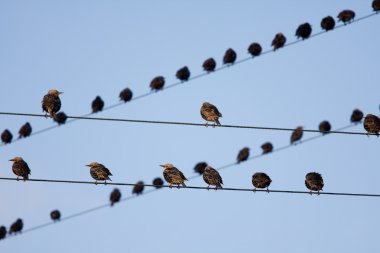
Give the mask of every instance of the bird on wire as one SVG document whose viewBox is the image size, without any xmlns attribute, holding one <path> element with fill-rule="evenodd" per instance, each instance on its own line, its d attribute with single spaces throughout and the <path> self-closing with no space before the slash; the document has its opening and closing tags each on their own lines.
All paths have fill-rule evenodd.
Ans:
<svg viewBox="0 0 380 253">
<path fill-rule="evenodd" d="M 204 181 L 208 184 L 207 190 L 208 189 L 209 191 L 210 185 L 211 185 L 215 186 L 215 190 L 219 189 L 217 188 L 222 188 L 223 182 L 223 181 L 218 171 L 211 167 L 212 166 L 207 166 L 204 171 L 203 176 Z"/>
<path fill-rule="evenodd" d="M 306 187 L 310 190 L 310 194 L 312 194 L 312 191 L 317 191 L 319 196 L 319 192 L 323 190 L 322 189 L 324 185 L 323 179 L 321 175 L 322 174 L 320 174 L 316 172 L 311 172 L 306 175 L 305 183 Z"/>
<path fill-rule="evenodd" d="M 97 97 L 93 100 L 91 105 L 92 109 L 92 113 L 96 113 L 102 111 L 104 107 L 104 102 L 100 96 L 95 96 Z"/>
<path fill-rule="evenodd" d="M 4 144 L 8 144 L 12 142 L 13 136 L 11 132 L 7 129 L 6 129 L 2 132 L 1 137 L 1 139 Z"/>
<path fill-rule="evenodd" d="M 262 152 L 263 150 L 262 154 L 266 154 L 271 152 L 273 151 L 273 147 L 272 143 L 268 142 L 267 142 L 261 145 Z"/>
<path fill-rule="evenodd" d="M 32 128 L 29 122 L 26 122 L 19 130 L 19 139 L 22 138 L 24 138 L 30 136 L 32 131 Z"/>
<path fill-rule="evenodd" d="M 13 235 L 12 234 L 16 235 L 22 231 L 23 227 L 23 223 L 22 219 L 18 218 L 20 219 L 17 219 L 11 226 L 10 225 L 9 234 Z"/>
<path fill-rule="evenodd" d="M 204 173 L 204 169 L 209 165 L 205 162 L 200 162 L 196 164 L 194 168 L 194 171 L 199 174 L 202 175 Z"/>
<path fill-rule="evenodd" d="M 119 94 L 120 101 L 127 102 L 131 100 L 133 96 L 133 95 L 132 91 L 128 88 L 126 88 L 122 90 Z"/>
<path fill-rule="evenodd" d="M 183 81 L 188 81 L 188 80 L 190 77 L 190 72 L 187 66 L 185 66 L 181 68 L 176 72 L 176 76 L 180 81 L 185 82 Z"/>
<path fill-rule="evenodd" d="M 204 71 L 209 72 L 207 73 L 214 71 L 216 67 L 216 62 L 213 58 L 210 58 L 206 59 L 203 63 L 202 68 L 203 66 Z"/>
<path fill-rule="evenodd" d="M 323 134 L 326 134 L 331 131 L 331 124 L 327 121 L 322 121 L 319 125 L 319 131 L 323 132 Z"/>
<path fill-rule="evenodd" d="M 214 122 L 214 126 L 215 128 L 215 124 L 220 125 L 219 118 L 223 116 L 222 115 L 217 108 L 217 107 L 207 102 L 204 102 L 200 110 L 201 115 L 203 119 L 207 121 L 205 125 L 207 127 L 208 127 L 208 123 L 209 121 Z"/>
<path fill-rule="evenodd" d="M 4 239 L 6 237 L 7 231 L 6 227 L 5 226 L 1 226 L 0 229 L 0 240 Z"/>
<path fill-rule="evenodd" d="M 331 16 L 326 16 L 326 17 L 322 19 L 321 24 L 321 28 L 326 31 L 333 30 L 335 26 L 335 21 L 333 17 Z"/>
<path fill-rule="evenodd" d="M 237 159 L 237 164 L 239 164 L 241 162 L 246 161 L 249 157 L 250 153 L 250 149 L 248 147 L 244 147 L 244 148 L 240 150 L 237 156 L 236 161 Z"/>
<path fill-rule="evenodd" d="M 60 125 L 65 124 L 67 119 L 67 115 L 63 112 L 59 112 L 58 114 L 57 112 L 55 119 L 54 117 L 54 121 L 58 123 L 58 125 Z"/>
<path fill-rule="evenodd" d="M 254 57 L 255 56 L 259 56 L 261 54 L 262 50 L 262 48 L 260 44 L 256 42 L 253 43 L 252 42 L 248 48 L 248 52 Z"/>
<path fill-rule="evenodd" d="M 144 182 L 142 181 L 138 181 L 133 188 L 132 194 L 136 194 L 138 196 L 142 194 L 144 189 Z"/>
<path fill-rule="evenodd" d="M 312 32 L 312 28 L 310 24 L 309 23 L 305 23 L 300 25 L 299 26 L 296 31 L 296 33 L 297 39 L 302 38 L 303 40 L 309 38 Z"/>
<path fill-rule="evenodd" d="M 365 130 L 369 133 L 376 134 L 379 138 L 380 126 L 380 118 L 375 115 L 371 114 L 367 114 L 364 119 L 363 126 Z"/>
<path fill-rule="evenodd" d="M 346 26 L 346 24 L 351 22 L 355 17 L 355 12 L 351 10 L 344 10 L 340 12 L 337 17 L 339 21 L 342 21 Z"/>
<path fill-rule="evenodd" d="M 155 187 L 157 189 L 162 188 L 162 187 L 164 183 L 164 181 L 159 177 L 155 178 L 152 182 L 152 183 Z"/>
<path fill-rule="evenodd" d="M 164 179 L 169 183 L 169 187 L 171 188 L 173 184 L 178 186 L 179 189 L 181 185 L 185 187 L 186 187 L 186 184 L 183 182 L 188 180 L 187 179 L 182 172 L 175 167 L 174 168 L 173 164 L 168 163 L 170 164 L 159 165 L 164 168 L 163 173 Z"/>
<path fill-rule="evenodd" d="M 22 157 L 19 157 L 17 156 L 12 159 L 8 160 L 13 162 L 12 169 L 13 173 L 17 176 L 17 182 L 19 179 L 19 177 L 22 177 L 24 181 L 28 180 L 31 173 L 31 171 L 27 163 L 24 161 Z"/>
<path fill-rule="evenodd" d="M 102 164 L 96 162 L 92 162 L 89 164 L 85 166 L 90 167 L 90 174 L 92 177 L 92 178 L 96 180 L 95 183 L 96 185 L 98 182 L 99 181 L 105 181 L 105 185 L 107 183 L 106 181 L 108 180 L 113 181 L 108 177 L 112 175 L 109 169 L 107 168 Z"/>
<path fill-rule="evenodd" d="M 380 0 L 373 0 L 372 5 L 373 11 L 378 12 L 380 11 Z"/>
<path fill-rule="evenodd" d="M 60 211 L 58 210 L 53 210 L 52 212 L 51 210 L 50 216 L 51 218 L 54 222 L 59 221 L 60 221 L 61 215 Z"/>
<path fill-rule="evenodd" d="M 163 89 L 165 84 L 165 78 L 162 76 L 158 76 L 154 78 L 153 78 L 150 84 L 150 86 L 151 90 L 158 91 Z"/>
<path fill-rule="evenodd" d="M 120 190 L 118 188 L 114 188 L 110 195 L 111 208 L 115 203 L 116 203 L 120 201 L 122 195 L 121 194 Z"/>
<path fill-rule="evenodd" d="M 361 122 L 363 118 L 364 115 L 362 111 L 358 109 L 354 109 L 351 116 L 351 119 L 350 119 L 352 123 L 356 123 L 356 124 Z"/>
<path fill-rule="evenodd" d="M 297 144 L 298 141 L 299 143 L 303 135 L 303 126 L 299 126 L 292 132 L 291 137 L 291 144 Z"/>
<path fill-rule="evenodd" d="M 268 189 L 272 181 L 270 177 L 266 174 L 262 172 L 258 172 L 252 175 L 252 183 L 255 188 L 252 190 L 255 192 L 257 188 L 265 189 L 266 188 L 268 193 L 269 193 L 269 189 Z"/>
<path fill-rule="evenodd" d="M 235 51 L 231 48 L 229 48 L 225 53 L 223 59 L 223 63 L 226 64 L 232 65 L 236 60 L 237 59 L 237 55 Z"/>
<path fill-rule="evenodd" d="M 45 112 L 49 114 L 51 118 L 55 119 L 56 117 L 56 113 L 60 110 L 61 106 L 61 101 L 59 95 L 63 93 L 64 92 L 59 92 L 58 90 L 52 89 L 54 90 L 49 90 L 47 94 L 43 96 L 42 105 L 43 112 Z"/>
<path fill-rule="evenodd" d="M 275 51 L 280 48 L 284 47 L 284 46 L 286 42 L 286 37 L 281 33 L 277 33 L 274 38 L 271 45 L 273 46 L 273 50 Z"/>
</svg>

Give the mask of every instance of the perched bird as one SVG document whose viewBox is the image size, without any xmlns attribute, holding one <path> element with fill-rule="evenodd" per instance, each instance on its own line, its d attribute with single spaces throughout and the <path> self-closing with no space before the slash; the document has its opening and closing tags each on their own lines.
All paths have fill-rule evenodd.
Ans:
<svg viewBox="0 0 380 253">
<path fill-rule="evenodd" d="M 158 91 L 162 89 L 163 89 L 165 82 L 165 78 L 162 76 L 158 76 L 154 78 L 153 78 L 150 84 L 151 91 L 152 90 Z"/>
<path fill-rule="evenodd" d="M 50 214 L 51 219 L 55 222 L 56 221 L 60 221 L 61 215 L 60 211 L 58 210 L 53 210 Z"/>
<path fill-rule="evenodd" d="M 312 29 L 311 25 L 309 23 L 305 23 L 300 25 L 299 26 L 296 31 L 297 40 L 299 38 L 306 39 L 311 35 Z"/>
<path fill-rule="evenodd" d="M 304 127 L 300 126 L 296 128 L 293 132 L 291 136 L 291 144 L 296 143 L 298 141 L 300 141 L 303 135 L 303 128 Z"/>
<path fill-rule="evenodd" d="M 55 119 L 56 115 L 56 113 L 60 110 L 61 106 L 61 99 L 60 101 L 59 95 L 63 93 L 56 90 L 49 90 L 47 94 L 43 97 L 42 103 L 42 107 L 43 111 L 47 112 L 51 117 L 51 118 Z"/>
<path fill-rule="evenodd" d="M 286 42 L 286 37 L 281 33 L 277 33 L 274 38 L 271 45 L 273 46 L 274 50 L 275 51 L 280 48 L 284 46 Z"/>
<path fill-rule="evenodd" d="M 215 70 L 216 66 L 216 62 L 213 58 L 209 58 L 205 60 L 202 66 L 204 70 L 204 71 L 209 72 L 211 72 Z"/>
<path fill-rule="evenodd" d="M 260 44 L 256 42 L 255 42 L 251 44 L 250 45 L 248 48 L 248 52 L 253 56 L 259 56 L 261 54 L 262 50 L 262 48 Z"/>
<path fill-rule="evenodd" d="M 133 189 L 132 194 L 136 194 L 137 196 L 142 194 L 144 189 L 144 182 L 142 181 L 138 181 L 135 185 Z"/>
<path fill-rule="evenodd" d="M 212 166 L 207 166 L 204 171 L 203 176 L 204 181 L 208 184 L 208 188 L 207 186 L 208 190 L 211 184 L 215 186 L 215 190 L 217 190 L 217 188 L 222 188 L 223 181 L 218 171 L 211 167 Z"/>
<path fill-rule="evenodd" d="M 92 102 L 92 113 L 96 113 L 103 110 L 104 105 L 104 101 L 102 100 L 100 96 L 96 96 L 96 97 Z"/>
<path fill-rule="evenodd" d="M 162 188 L 163 184 L 164 184 L 163 180 L 159 177 L 158 177 L 154 179 L 152 183 L 155 187 L 157 189 Z"/>
<path fill-rule="evenodd" d="M 17 176 L 17 180 L 18 182 L 19 177 L 22 177 L 24 181 L 29 179 L 29 175 L 31 174 L 31 171 L 28 165 L 23 159 L 22 157 L 16 157 L 18 156 L 14 157 L 15 158 L 8 160 L 13 162 L 12 169 L 13 173 Z"/>
<path fill-rule="evenodd" d="M 23 223 L 22 219 L 17 219 L 11 226 L 9 230 L 9 234 L 14 234 L 16 235 L 17 233 L 21 233 L 23 227 Z"/>
<path fill-rule="evenodd" d="M 11 143 L 13 136 L 9 130 L 7 129 L 6 129 L 2 132 L 1 137 L 1 139 L 4 144 L 8 144 Z"/>
<path fill-rule="evenodd" d="M 204 102 L 200 110 L 201 115 L 203 119 L 207 121 L 206 124 L 206 128 L 208 125 L 208 123 L 209 121 L 214 122 L 214 127 L 216 122 L 217 125 L 221 125 L 219 121 L 219 118 L 223 116 L 222 115 L 217 108 L 213 105 L 207 102 Z"/>
<path fill-rule="evenodd" d="M 338 21 L 342 21 L 345 25 L 346 24 L 352 21 L 355 17 L 355 12 L 351 10 L 345 10 L 341 11 L 337 17 L 340 20 Z"/>
<path fill-rule="evenodd" d="M 335 22 L 334 18 L 330 16 L 326 16 L 326 17 L 322 19 L 321 24 L 322 29 L 324 29 L 326 31 L 333 30 L 335 26 Z"/>
<path fill-rule="evenodd" d="M 319 131 L 324 132 L 323 134 L 327 134 L 330 130 L 331 132 L 331 124 L 327 121 L 322 121 L 319 125 Z"/>
<path fill-rule="evenodd" d="M 380 0 L 373 0 L 372 5 L 373 10 L 376 12 L 380 11 Z"/>
<path fill-rule="evenodd" d="M 235 51 L 231 48 L 229 48 L 225 53 L 225 54 L 223 58 L 223 63 L 226 64 L 232 64 L 236 61 L 237 55 Z"/>
<path fill-rule="evenodd" d="M 187 179 L 182 172 L 175 167 L 174 168 L 173 164 L 167 164 L 163 165 L 159 165 L 164 168 L 163 175 L 165 180 L 169 183 L 169 187 L 171 188 L 173 184 L 178 186 L 178 189 L 180 185 L 186 187 L 186 184 L 183 182 L 188 180 Z"/>
<path fill-rule="evenodd" d="M 260 172 L 256 172 L 258 173 L 253 174 L 252 179 L 252 183 L 254 187 L 255 187 L 253 191 L 256 191 L 256 188 L 260 188 L 262 189 L 267 188 L 268 193 L 269 192 L 268 188 L 270 185 L 272 181 L 268 175 L 264 173 Z"/>
<path fill-rule="evenodd" d="M 176 76 L 179 80 L 184 81 L 188 81 L 188 80 L 190 76 L 190 72 L 187 66 L 184 67 L 180 69 L 176 72 Z"/>
<path fill-rule="evenodd" d="M 105 181 L 105 185 L 107 180 L 113 181 L 108 177 L 112 175 L 108 168 L 107 168 L 102 164 L 100 164 L 96 162 L 92 162 L 89 164 L 85 166 L 90 167 L 90 173 L 93 179 L 94 177 L 95 181 L 96 179 L 95 184 L 97 184 L 97 181 Z"/>
<path fill-rule="evenodd" d="M 355 109 L 352 113 L 351 118 L 351 122 L 353 123 L 357 123 L 361 122 L 364 115 L 362 111 L 358 109 Z"/>
<path fill-rule="evenodd" d="M 241 162 L 245 161 L 249 158 L 250 150 L 248 147 L 244 147 L 244 148 L 240 150 L 237 156 L 237 164 L 239 164 Z"/>
<path fill-rule="evenodd" d="M 378 136 L 379 136 L 380 128 L 380 118 L 375 115 L 371 114 L 367 114 L 365 118 L 364 119 L 363 125 L 365 129 L 368 133 L 372 133 L 377 135 Z"/>
<path fill-rule="evenodd" d="M 54 117 L 54 121 L 58 123 L 58 125 L 65 124 L 65 123 L 67 119 L 67 115 L 63 112 L 59 112 L 58 114 L 57 112 L 55 119 Z"/>
<path fill-rule="evenodd" d="M 1 226 L 0 229 L 0 240 L 4 239 L 6 237 L 7 231 L 5 226 Z"/>
<path fill-rule="evenodd" d="M 120 100 L 126 102 L 130 101 L 132 99 L 133 95 L 132 91 L 128 88 L 126 88 L 122 90 L 119 95 Z"/>
<path fill-rule="evenodd" d="M 273 147 L 272 143 L 268 142 L 267 142 L 263 144 L 262 143 L 261 147 L 263 151 L 262 155 L 263 154 L 266 154 L 271 152 L 273 151 Z"/>
<path fill-rule="evenodd" d="M 115 190 L 114 188 L 110 195 L 110 199 L 111 205 L 112 206 L 116 203 L 120 201 L 121 197 L 121 193 L 119 189 L 115 188 Z"/>
<path fill-rule="evenodd" d="M 26 123 L 20 128 L 18 134 L 19 132 L 19 138 L 26 137 L 30 136 L 31 132 L 32 132 L 32 130 L 31 126 L 29 122 Z"/>
<path fill-rule="evenodd" d="M 305 183 L 306 187 L 310 190 L 310 194 L 312 194 L 312 191 L 318 191 L 318 195 L 320 190 L 321 192 L 324 185 L 323 179 L 321 175 L 322 174 L 320 174 L 316 172 L 311 172 L 306 175 Z"/>
<path fill-rule="evenodd" d="M 208 166 L 206 162 L 200 162 L 196 164 L 194 168 L 194 170 L 195 172 L 200 174 L 201 176 L 204 172 L 204 169 Z"/>
</svg>

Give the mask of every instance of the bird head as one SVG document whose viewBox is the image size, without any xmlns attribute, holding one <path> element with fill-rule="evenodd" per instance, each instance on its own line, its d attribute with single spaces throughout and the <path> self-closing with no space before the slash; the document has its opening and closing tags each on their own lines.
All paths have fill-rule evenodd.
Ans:
<svg viewBox="0 0 380 253">
<path fill-rule="evenodd" d="M 90 164 L 86 165 L 84 165 L 91 168 L 96 166 L 100 164 L 96 162 L 91 162 Z"/>
<path fill-rule="evenodd" d="M 295 129 L 299 130 L 303 130 L 304 128 L 304 126 L 299 126 Z"/>
<path fill-rule="evenodd" d="M 21 161 L 24 159 L 21 157 L 15 156 L 17 157 L 13 157 L 15 158 L 8 160 L 11 161 L 16 162 Z"/>
<path fill-rule="evenodd" d="M 205 102 L 204 101 L 203 106 L 209 106 L 211 104 L 209 102 Z"/>
<path fill-rule="evenodd" d="M 169 164 L 159 165 L 162 167 L 166 169 L 169 169 L 174 167 L 173 164 L 167 163 Z"/>
<path fill-rule="evenodd" d="M 49 90 L 48 93 L 49 95 L 53 95 L 58 97 L 59 95 L 63 93 L 64 92 L 59 92 L 58 90 L 52 89 L 54 90 Z"/>
</svg>

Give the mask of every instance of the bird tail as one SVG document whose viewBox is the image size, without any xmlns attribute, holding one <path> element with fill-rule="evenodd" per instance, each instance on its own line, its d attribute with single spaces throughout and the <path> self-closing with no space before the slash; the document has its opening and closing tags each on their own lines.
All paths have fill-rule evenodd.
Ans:
<svg viewBox="0 0 380 253">
<path fill-rule="evenodd" d="M 216 117 L 215 122 L 217 125 L 221 125 L 218 118 L 217 119 Z"/>
<path fill-rule="evenodd" d="M 187 187 L 185 183 L 183 181 L 182 186 Z"/>
<path fill-rule="evenodd" d="M 221 184 L 219 184 L 218 183 L 217 188 L 223 188 Z"/>
</svg>

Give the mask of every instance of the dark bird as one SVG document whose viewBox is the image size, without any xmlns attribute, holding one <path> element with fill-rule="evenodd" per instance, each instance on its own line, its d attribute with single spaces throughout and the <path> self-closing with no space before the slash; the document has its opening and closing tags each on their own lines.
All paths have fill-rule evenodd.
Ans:
<svg viewBox="0 0 380 253">
<path fill-rule="evenodd" d="M 9 130 L 7 129 L 6 129 L 2 132 L 1 137 L 1 139 L 4 144 L 8 144 L 11 143 L 13 136 Z"/>
<path fill-rule="evenodd" d="M 51 219 L 55 222 L 56 221 L 60 221 L 61 215 L 60 211 L 58 210 L 53 210 L 50 214 Z"/>
<path fill-rule="evenodd" d="M 322 191 L 322 189 L 324 185 L 323 179 L 321 175 L 322 174 L 320 174 L 316 172 L 311 172 L 306 175 L 305 183 L 306 187 L 310 190 L 310 194 L 312 194 L 312 191 L 317 191 L 319 195 L 319 191 Z"/>
<path fill-rule="evenodd" d="M 132 99 L 133 95 L 132 91 L 128 88 L 126 88 L 122 90 L 119 95 L 120 100 L 126 102 L 130 101 Z"/>
<path fill-rule="evenodd" d="M 335 26 L 335 22 L 334 18 L 330 16 L 326 16 L 326 17 L 322 19 L 321 24 L 322 29 L 324 29 L 326 31 L 333 30 Z"/>
<path fill-rule="evenodd" d="M 262 50 L 262 48 L 260 44 L 256 42 L 255 42 L 251 44 L 250 45 L 248 48 L 248 52 L 253 56 L 259 56 L 261 54 Z"/>
<path fill-rule="evenodd" d="M 331 132 L 331 124 L 327 121 L 322 121 L 319 125 L 319 131 L 324 132 L 323 134 L 327 134 L 330 130 Z"/>
<path fill-rule="evenodd" d="M 262 155 L 263 154 L 266 154 L 271 152 L 273 151 L 273 147 L 272 143 L 268 142 L 267 142 L 263 144 L 262 143 L 261 147 L 263 151 Z"/>
<path fill-rule="evenodd" d="M 110 195 L 110 199 L 111 205 L 112 206 L 116 203 L 120 201 L 121 197 L 121 193 L 119 189 L 118 188 L 114 188 Z"/>
<path fill-rule="evenodd" d="M 142 194 L 144 189 L 144 182 L 142 181 L 138 181 L 135 185 L 133 189 L 132 194 L 136 194 L 137 196 Z"/>
<path fill-rule="evenodd" d="M 17 182 L 19 179 L 19 177 L 22 177 L 24 181 L 29 179 L 29 175 L 31 174 L 31 171 L 28 165 L 23 159 L 22 157 L 17 157 L 17 156 L 12 159 L 8 160 L 13 162 L 12 169 L 13 173 L 17 176 Z"/>
<path fill-rule="evenodd" d="M 358 109 L 355 109 L 352 113 L 351 118 L 351 122 L 354 123 L 359 123 L 361 122 L 364 115 L 362 111 Z"/>
<path fill-rule="evenodd" d="M 190 72 L 187 66 L 184 67 L 180 69 L 176 72 L 176 77 L 183 82 L 184 81 L 188 81 L 188 80 L 190 76 Z"/>
<path fill-rule="evenodd" d="M 236 161 L 237 159 L 237 164 L 239 164 L 241 162 L 245 161 L 249 158 L 250 150 L 248 147 L 244 147 L 244 148 L 240 150 L 237 156 Z"/>
<path fill-rule="evenodd" d="M 113 181 L 108 177 L 112 175 L 108 168 L 107 168 L 102 164 L 100 164 L 96 162 L 92 162 L 89 164 L 85 166 L 90 167 L 90 173 L 93 179 L 96 179 L 95 184 L 97 184 L 97 181 L 105 181 L 105 185 L 107 180 Z"/>
<path fill-rule="evenodd" d="M 183 182 L 188 180 L 187 179 L 182 172 L 175 167 L 174 168 L 173 164 L 167 164 L 163 165 L 159 165 L 164 168 L 163 175 L 165 180 L 169 183 L 169 187 L 171 188 L 173 184 L 178 186 L 178 189 L 180 185 L 186 187 L 186 184 Z"/>
<path fill-rule="evenodd" d="M 204 172 L 204 169 L 208 166 L 206 162 L 200 162 L 196 164 L 194 168 L 194 170 L 195 172 L 200 174 L 201 176 Z"/>
<path fill-rule="evenodd" d="M 253 191 L 256 191 L 256 188 L 260 188 L 262 189 L 267 188 L 268 193 L 269 192 L 268 188 L 270 185 L 272 181 L 268 175 L 264 173 L 260 172 L 256 172 L 258 173 L 253 174 L 252 179 L 252 183 L 254 187 L 255 187 Z"/>
<path fill-rule="evenodd" d="M 17 219 L 11 226 L 9 230 L 9 234 L 14 234 L 16 235 L 17 233 L 21 233 L 21 232 L 23 228 L 23 223 L 22 219 Z"/>
<path fill-rule="evenodd" d="M 290 143 L 291 141 L 291 144 L 295 143 L 301 140 L 301 139 L 303 135 L 303 126 L 298 126 L 292 133 Z"/>
<path fill-rule="evenodd" d="M 215 186 L 215 190 L 217 190 L 217 188 L 222 188 L 223 182 L 223 181 L 218 171 L 211 167 L 212 166 L 207 166 L 204 171 L 203 176 L 204 181 L 208 184 L 208 190 L 210 187 L 210 185 L 214 185 Z"/>
<path fill-rule="evenodd" d="M 379 136 L 380 128 L 380 118 L 375 115 L 371 114 L 367 114 L 364 119 L 363 125 L 365 129 L 368 133 L 377 134 L 375 135 Z"/>
<path fill-rule="evenodd" d="M 310 24 L 309 23 L 305 23 L 300 25 L 299 26 L 296 31 L 296 34 L 294 34 L 298 37 L 296 38 L 308 39 L 312 32 L 312 28 Z"/>
<path fill-rule="evenodd" d="M 355 17 L 355 12 L 351 10 L 345 10 L 341 11 L 337 17 L 340 20 L 338 21 L 342 21 L 345 25 L 346 24 L 352 21 Z"/>
<path fill-rule="evenodd" d="M 150 84 L 151 91 L 152 90 L 158 91 L 162 89 L 163 89 L 163 88 L 165 84 L 165 78 L 162 76 L 158 76 L 154 78 L 153 78 Z"/>
<path fill-rule="evenodd" d="M 154 179 L 152 183 L 155 187 L 157 189 L 162 188 L 163 184 L 164 184 L 163 180 L 159 177 L 158 177 Z"/>
<path fill-rule="evenodd" d="M 55 119 L 56 115 L 56 113 L 60 110 L 61 106 L 61 101 L 59 97 L 59 95 L 63 93 L 56 90 L 49 90 L 47 94 L 43 97 L 42 103 L 42 107 L 43 111 L 48 113 L 51 117 L 51 118 Z"/>
<path fill-rule="evenodd" d="M 54 121 L 58 123 L 58 125 L 60 125 L 65 124 L 67 119 L 67 115 L 63 112 L 59 112 L 58 114 L 57 112 L 55 119 L 54 117 Z"/>
<path fill-rule="evenodd" d="M 380 0 L 373 0 L 372 5 L 373 11 L 377 12 L 380 11 Z"/>
<path fill-rule="evenodd" d="M 219 118 L 223 116 L 222 115 L 217 108 L 213 105 L 207 102 L 204 102 L 200 110 L 201 115 L 203 119 L 207 121 L 206 124 L 206 128 L 208 125 L 208 123 L 209 121 L 214 122 L 214 127 L 216 122 L 217 125 L 221 125 L 219 121 Z"/>
<path fill-rule="evenodd" d="M 216 62 L 213 58 L 209 58 L 205 60 L 202 66 L 204 70 L 204 71 L 209 72 L 211 72 L 215 70 L 216 66 Z"/>
<path fill-rule="evenodd" d="M 25 137 L 23 138 L 30 136 L 31 132 L 32 132 L 32 128 L 29 122 L 26 123 L 20 128 L 18 134 L 19 132 L 19 138 Z"/>
<path fill-rule="evenodd" d="M 91 107 L 92 105 L 92 113 L 96 113 L 103 110 L 104 105 L 104 101 L 102 100 L 100 96 L 96 96 L 96 97 L 92 102 Z"/>
<path fill-rule="evenodd" d="M 273 46 L 274 50 L 275 51 L 280 48 L 284 46 L 286 42 L 286 37 L 281 33 L 277 33 L 274 38 L 271 45 Z"/>
<path fill-rule="evenodd" d="M 237 55 L 235 51 L 231 48 L 229 48 L 225 53 L 223 59 L 223 63 L 226 64 L 232 64 L 236 61 Z"/>
<path fill-rule="evenodd" d="M 1 226 L 0 229 L 0 240 L 4 239 L 6 237 L 7 231 L 5 226 Z"/>
</svg>

